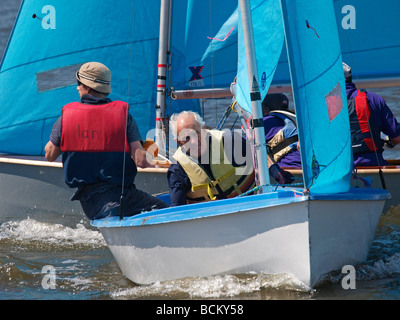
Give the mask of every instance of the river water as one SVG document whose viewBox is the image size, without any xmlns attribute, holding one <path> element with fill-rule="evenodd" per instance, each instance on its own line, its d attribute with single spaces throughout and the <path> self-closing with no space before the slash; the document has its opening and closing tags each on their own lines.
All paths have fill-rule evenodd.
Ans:
<svg viewBox="0 0 400 320">
<path fill-rule="evenodd" d="M 298 300 L 321 299 L 400 299 L 400 206 L 391 209 L 382 216 L 375 239 L 366 262 L 356 266 L 356 288 L 345 290 L 342 285 L 343 275 L 340 271 L 330 274 L 320 286 L 312 291 L 286 275 L 223 275 L 204 278 L 190 278 L 147 285 L 136 285 L 124 277 L 105 243 L 99 231 L 91 227 L 85 217 L 80 215 L 61 217 L 59 213 L 46 213 L 47 217 L 37 214 L 8 213 L 8 218 L 0 219 L 0 299 L 75 300 L 113 299 L 117 300 L 132 299 L 191 299 L 256 300 L 285 299 Z M 0 24 L 0 55 L 2 55 L 19 6 L 19 0 L 0 0 L 2 13 Z M 400 118 L 399 87 L 373 90 L 385 98 L 396 116 Z M 387 158 L 400 159 L 400 151 L 396 149 L 384 152 Z"/>
<path fill-rule="evenodd" d="M 81 300 L 98 299 L 253 299 L 261 300 L 270 299 L 400 299 L 400 208 L 390 210 L 383 216 L 366 262 L 356 266 L 356 288 L 344 290 L 342 286 L 343 275 L 339 271 L 329 275 L 324 283 L 311 292 L 303 285 L 285 275 L 274 276 L 266 274 L 262 275 L 223 275 L 204 278 L 190 278 L 147 285 L 136 285 L 126 279 L 119 269 L 99 232 L 89 227 L 83 219 L 71 227 L 65 225 L 43 222 L 30 218 L 15 220 L 1 221 L 0 230 L 0 299 L 77 299 Z M 54 270 L 54 278 L 49 279 L 50 271 Z"/>
</svg>

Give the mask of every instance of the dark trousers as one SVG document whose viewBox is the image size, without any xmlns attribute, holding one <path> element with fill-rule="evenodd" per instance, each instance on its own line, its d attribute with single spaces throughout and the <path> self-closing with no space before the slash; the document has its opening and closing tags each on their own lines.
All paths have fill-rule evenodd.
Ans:
<svg viewBox="0 0 400 320">
<path fill-rule="evenodd" d="M 120 216 L 120 208 L 122 187 L 105 182 L 101 182 L 101 183 L 85 186 L 79 189 L 72 198 L 71 200 L 79 200 L 84 211 L 87 217 L 92 220 L 99 219 L 109 216 Z M 123 216 L 132 216 L 145 211 L 149 211 L 168 207 L 168 204 L 161 200 L 143 191 L 137 189 L 135 185 L 133 184 L 124 188 L 124 193 L 122 199 L 122 212 Z"/>
</svg>

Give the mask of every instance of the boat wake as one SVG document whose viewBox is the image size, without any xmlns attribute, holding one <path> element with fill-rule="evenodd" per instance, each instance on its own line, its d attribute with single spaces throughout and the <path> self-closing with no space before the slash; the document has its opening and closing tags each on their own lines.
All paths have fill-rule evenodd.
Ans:
<svg viewBox="0 0 400 320">
<path fill-rule="evenodd" d="M 103 247 L 106 245 L 100 231 L 87 229 L 82 223 L 78 223 L 75 228 L 65 226 L 61 224 L 51 224 L 37 221 L 29 218 L 19 221 L 8 221 L 0 225 L 0 243 L 3 243 L 7 241 L 20 242 L 25 247 L 32 245 L 36 246 L 37 249 L 49 250 L 55 247 L 76 248 L 80 246 L 97 247 Z"/>
<path fill-rule="evenodd" d="M 110 297 L 102 284 L 112 281 L 109 287 L 113 287 L 115 282 L 120 284 L 121 274 L 111 257 L 100 232 L 86 228 L 81 222 L 74 227 L 68 227 L 61 224 L 55 224 L 40 222 L 30 218 L 24 220 L 3 222 L 0 226 L 0 286 L 2 293 L 1 299 L 72 299 L 90 299 L 97 298 L 106 299 Z M 43 281 L 48 274 L 46 270 L 54 270 L 55 289 L 51 290 L 43 286 Z"/>
<path fill-rule="evenodd" d="M 204 278 L 187 278 L 176 280 L 161 282 L 157 282 L 150 285 L 143 285 L 125 289 L 120 289 L 110 294 L 113 299 L 151 299 L 157 297 L 162 297 L 166 299 L 224 299 L 228 298 L 235 299 L 270 299 L 279 295 L 282 299 L 295 297 L 308 296 L 310 292 L 307 286 L 286 274 L 277 275 L 263 274 L 237 274 L 235 275 L 221 275 L 211 276 Z"/>
<path fill-rule="evenodd" d="M 362 280 L 373 280 L 400 276 L 400 206 L 392 207 L 381 217 L 376 236 L 372 244 L 367 261 L 365 264 L 359 266 L 357 274 L 357 279 Z"/>
</svg>

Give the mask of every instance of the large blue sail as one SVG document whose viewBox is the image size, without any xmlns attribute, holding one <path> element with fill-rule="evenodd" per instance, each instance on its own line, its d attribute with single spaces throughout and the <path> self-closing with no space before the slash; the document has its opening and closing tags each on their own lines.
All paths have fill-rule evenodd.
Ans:
<svg viewBox="0 0 400 320">
<path fill-rule="evenodd" d="M 270 85 L 274 76 L 278 61 L 282 51 L 284 40 L 284 35 L 281 10 L 279 0 L 251 0 L 251 4 L 253 27 L 254 38 L 257 61 L 258 79 L 257 78 L 262 101 L 267 93 Z M 236 100 L 241 107 L 248 112 L 252 113 L 251 107 L 249 83 L 243 34 L 241 19 L 239 17 L 238 24 L 239 33 L 238 38 L 238 71 L 236 89 Z"/>
<path fill-rule="evenodd" d="M 340 46 L 332 0 L 301 1 L 297 0 L 281 0 L 292 83 L 299 132 L 304 182 L 306 187 L 313 193 L 330 193 L 345 192 L 349 190 L 352 167 L 352 155 L 348 112 Z"/>
<path fill-rule="evenodd" d="M 93 0 L 72 1 L 51 0 L 45 4 L 30 0 L 25 0 L 22 5 L 0 71 L 0 153 L 36 155 L 41 155 L 50 133 L 52 125 L 60 114 L 62 105 L 79 99 L 76 89 L 75 72 L 80 65 L 88 61 L 98 61 L 107 65 L 112 73 L 112 99 L 128 100 L 131 107 L 130 111 L 140 125 L 139 128 L 143 138 L 155 125 L 155 115 L 160 4 L 160 0 L 122 0 L 117 2 Z M 199 88 L 228 87 L 236 75 L 237 57 L 237 24 L 229 22 L 237 16 L 237 3 L 233 1 L 220 1 L 206 2 L 199 0 L 174 0 L 172 5 L 171 56 L 167 85 L 177 90 Z M 199 100 L 192 99 L 184 101 L 168 101 L 168 114 L 184 109 L 199 110 Z"/>
<path fill-rule="evenodd" d="M 42 155 L 44 147 L 48 140 L 53 123 L 60 116 L 62 106 L 66 103 L 79 100 L 76 85 L 75 73 L 81 64 L 90 61 L 99 61 L 108 66 L 112 73 L 112 90 L 111 99 L 128 100 L 131 112 L 139 124 L 142 136 L 154 125 L 156 88 L 160 1 L 153 0 L 121 0 L 117 2 L 93 0 L 77 1 L 50 0 L 46 2 L 25 0 L 18 15 L 0 70 L 0 153 Z"/>
</svg>

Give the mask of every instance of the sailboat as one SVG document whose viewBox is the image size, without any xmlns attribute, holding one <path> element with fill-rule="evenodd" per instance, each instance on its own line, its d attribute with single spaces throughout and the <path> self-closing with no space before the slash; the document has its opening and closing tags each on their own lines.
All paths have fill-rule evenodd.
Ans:
<svg viewBox="0 0 400 320">
<path fill-rule="evenodd" d="M 353 265 L 365 259 L 385 202 L 391 195 L 384 189 L 350 188 L 352 160 L 348 115 L 345 96 L 340 46 L 332 1 L 328 0 L 307 2 L 290 0 L 272 1 L 256 1 L 240 0 L 239 13 L 243 36 L 243 45 L 239 44 L 239 50 L 245 50 L 246 63 L 239 62 L 238 83 L 242 83 L 241 90 L 249 93 L 252 114 L 255 120 L 262 115 L 260 106 L 261 96 L 254 35 L 260 31 L 269 36 L 286 37 L 287 50 L 299 132 L 305 189 L 283 188 L 272 188 L 264 166 L 266 154 L 265 148 L 255 148 L 261 193 L 241 197 L 169 208 L 147 212 L 131 217 L 111 217 L 92 221 L 92 225 L 99 228 L 123 273 L 135 283 L 143 284 L 187 277 L 202 277 L 210 275 L 231 273 L 286 273 L 310 287 L 316 286 L 328 272 L 339 269 L 346 265 Z M 277 63 L 268 67 L 273 71 L 278 63 L 280 52 L 270 48 L 269 57 Z M 261 128 L 254 125 L 255 145 L 263 145 Z M 283 19 L 283 28 L 273 28 L 274 20 L 266 21 L 265 16 Z M 324 134 L 335 136 L 335 141 L 327 149 Z M 248 77 L 240 76 L 243 66 Z"/>
<path fill-rule="evenodd" d="M 206 5 L 201 1 L 174 0 L 170 5 L 172 14 L 164 23 L 172 25 L 166 50 L 171 55 L 157 59 L 159 52 L 160 0 L 138 1 L 120 0 L 117 5 L 106 1 L 88 0 L 82 1 L 72 0 L 66 4 L 59 0 L 52 1 L 52 5 L 39 4 L 32 0 L 23 0 L 0 67 L 0 193 L 2 197 L 0 217 L 30 214 L 36 212 L 58 212 L 63 215 L 82 216 L 81 204 L 68 200 L 73 192 L 65 185 L 61 161 L 50 163 L 44 159 L 44 146 L 48 140 L 52 125 L 60 114 L 62 105 L 77 100 L 74 73 L 84 62 L 96 60 L 109 65 L 114 76 L 112 99 L 129 100 L 131 112 L 139 123 L 143 139 L 154 126 L 154 119 L 166 119 L 170 111 L 176 112 L 185 109 L 201 112 L 205 118 L 219 123 L 208 106 L 214 98 L 231 97 L 229 85 L 236 75 L 237 55 L 238 10 L 236 1 L 215 1 Z M 378 7 L 375 1 L 365 0 L 361 6 L 354 0 L 346 1 L 346 7 L 338 0 L 333 1 L 344 60 L 352 65 L 355 82 L 361 87 L 398 86 L 400 77 L 398 37 L 392 36 L 392 31 L 399 29 L 400 20 L 395 17 L 399 3 L 394 0 L 383 0 Z M 166 173 L 168 162 L 160 160 L 149 169 L 139 169 L 136 182 L 142 190 L 155 194 L 167 191 Z M 268 92 L 291 92 L 287 54 L 283 49 Z M 392 194 L 392 199 L 386 201 L 384 211 L 400 202 L 400 167 L 396 164 L 382 169 L 387 188 Z M 377 168 L 358 170 L 360 178 L 372 177 L 374 187 L 381 187 Z M 91 13 L 89 31 L 83 34 L 81 22 L 87 18 L 87 12 Z M 168 72 L 168 82 L 160 83 L 156 76 Z M 356 13 L 355 26 L 348 22 L 348 15 Z M 376 24 L 369 23 L 372 9 L 377 20 Z M 302 178 L 302 170 L 290 170 L 296 176 Z M 156 129 L 167 125 L 157 121 Z M 158 70 L 158 65 L 169 65 L 163 70 Z M 391 22 L 382 24 L 378 19 Z M 348 14 L 347 7 L 354 8 Z"/>
</svg>

